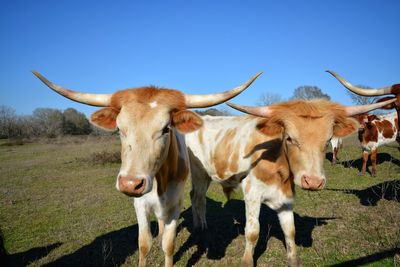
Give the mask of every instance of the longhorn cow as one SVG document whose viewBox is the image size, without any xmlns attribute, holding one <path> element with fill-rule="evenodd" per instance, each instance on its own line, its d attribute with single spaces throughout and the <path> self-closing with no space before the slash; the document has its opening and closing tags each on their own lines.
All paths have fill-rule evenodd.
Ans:
<svg viewBox="0 0 400 267">
<path fill-rule="evenodd" d="M 211 181 L 221 184 L 224 192 L 228 198 L 232 190 L 240 186 L 243 192 L 246 210 L 246 221 L 245 232 L 246 244 L 242 262 L 244 266 L 253 266 L 253 252 L 259 236 L 259 221 L 260 207 L 263 202 L 277 212 L 278 216 L 285 238 L 289 266 L 297 266 L 302 265 L 296 253 L 293 207 L 295 184 L 304 189 L 311 190 L 319 190 L 325 187 L 326 181 L 323 165 L 326 143 L 333 137 L 345 137 L 358 129 L 358 123 L 351 116 L 372 110 L 394 101 L 390 100 L 380 103 L 362 106 L 344 106 L 324 100 L 316 100 L 306 101 L 300 100 L 287 102 L 261 107 L 248 107 L 227 103 L 231 107 L 252 115 L 237 117 L 216 117 L 202 116 L 203 124 L 198 131 L 190 133 L 185 136 L 189 151 L 192 173 L 192 186 L 191 197 L 194 226 L 203 229 L 207 227 L 206 216 L 206 193 Z"/>
<path fill-rule="evenodd" d="M 122 164 L 116 180 L 116 188 L 121 192 L 134 198 L 134 203 L 139 229 L 139 266 L 146 266 L 146 258 L 152 243 L 152 235 L 150 231 L 149 213 L 153 212 L 158 220 L 163 249 L 165 256 L 165 266 L 173 266 L 173 254 L 177 223 L 182 206 L 182 199 L 184 191 L 184 184 L 189 174 L 188 154 L 183 135 L 196 130 L 201 127 L 203 123 L 201 118 L 187 109 L 192 108 L 207 107 L 219 104 L 237 95 L 249 86 L 261 73 L 256 75 L 244 84 L 226 92 L 206 95 L 189 95 L 176 90 L 146 87 L 118 91 L 112 94 L 94 94 L 82 93 L 66 89 L 49 81 L 37 72 L 33 72 L 39 79 L 56 92 L 74 101 L 90 105 L 105 107 L 91 114 L 90 120 L 93 124 L 103 129 L 111 131 L 119 130 L 121 142 L 121 156 Z"/>
</svg>

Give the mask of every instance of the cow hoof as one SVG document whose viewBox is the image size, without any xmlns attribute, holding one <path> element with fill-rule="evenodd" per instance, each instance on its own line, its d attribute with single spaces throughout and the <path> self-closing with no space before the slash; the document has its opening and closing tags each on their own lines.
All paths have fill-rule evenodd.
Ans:
<svg viewBox="0 0 400 267">
<path fill-rule="evenodd" d="M 241 266 L 242 267 L 253 267 L 253 260 L 251 259 L 242 259 Z"/>
<path fill-rule="evenodd" d="M 364 176 L 364 173 L 360 172 L 356 175 L 360 176 Z"/>
</svg>

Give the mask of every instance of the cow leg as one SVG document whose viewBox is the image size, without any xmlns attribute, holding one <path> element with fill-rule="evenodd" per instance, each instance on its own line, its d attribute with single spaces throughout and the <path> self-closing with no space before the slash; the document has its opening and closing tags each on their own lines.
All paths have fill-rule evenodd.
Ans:
<svg viewBox="0 0 400 267">
<path fill-rule="evenodd" d="M 377 159 L 377 149 L 374 149 L 373 151 L 372 149 L 371 156 L 372 169 L 371 173 L 373 177 L 377 176 L 377 165 L 376 167 L 377 161 L 376 163 Z"/>
<path fill-rule="evenodd" d="M 333 164 L 334 166 L 337 162 L 338 147 L 335 147 L 333 150 L 332 166 Z"/>
<path fill-rule="evenodd" d="M 149 214 L 147 213 L 146 208 L 143 204 L 145 204 L 144 203 L 135 199 L 134 203 L 139 229 L 139 267 L 143 267 L 146 266 L 146 259 L 152 245 L 152 236 L 150 226 Z"/>
<path fill-rule="evenodd" d="M 162 248 L 164 252 L 165 256 L 165 267 L 172 267 L 173 265 L 173 260 L 174 246 L 176 234 L 177 222 L 179 218 L 181 208 L 178 204 L 178 207 L 175 207 L 175 211 L 173 212 L 172 219 L 168 220 L 165 222 L 164 231 L 162 237 Z"/>
<path fill-rule="evenodd" d="M 368 151 L 363 151 L 363 159 L 362 168 L 360 172 L 359 171 L 359 175 L 365 175 L 367 166 L 368 158 L 369 154 Z"/>
<path fill-rule="evenodd" d="M 210 184 L 211 180 L 207 175 L 200 171 L 199 172 L 195 171 L 194 173 L 192 170 L 192 189 L 190 193 L 192 207 L 193 225 L 195 229 L 197 228 L 205 229 L 207 228 L 206 213 L 206 193 Z"/>
<path fill-rule="evenodd" d="M 159 219 L 158 220 L 158 237 L 162 236 L 164 231 L 164 228 L 165 224 L 163 220 Z"/>
<path fill-rule="evenodd" d="M 298 258 L 296 246 L 295 241 L 295 232 L 294 217 L 293 210 L 291 205 L 288 205 L 278 210 L 277 212 L 280 224 L 284 234 L 286 246 L 288 261 L 288 266 L 301 266 L 301 262 L 299 258 Z"/>
<path fill-rule="evenodd" d="M 162 248 L 164 252 L 165 256 L 165 266 L 168 267 L 172 267 L 173 265 L 173 260 L 174 246 L 175 238 L 176 234 L 177 220 L 173 219 L 170 223 L 166 224 L 162 238 Z"/>
<path fill-rule="evenodd" d="M 260 227 L 259 222 L 259 218 L 261 203 L 261 197 L 255 193 L 250 191 L 244 196 L 245 202 L 246 217 L 245 236 L 246 240 L 245 251 L 242 260 L 242 266 L 253 266 L 253 257 L 254 249 L 257 243 L 259 236 Z"/>
</svg>

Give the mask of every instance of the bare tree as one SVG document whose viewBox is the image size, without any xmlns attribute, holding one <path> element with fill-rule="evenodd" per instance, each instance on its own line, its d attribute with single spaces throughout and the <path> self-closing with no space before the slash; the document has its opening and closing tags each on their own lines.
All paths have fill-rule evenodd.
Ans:
<svg viewBox="0 0 400 267">
<path fill-rule="evenodd" d="M 350 97 L 353 103 L 357 105 L 362 105 L 374 103 L 378 98 L 379 97 L 371 97 L 361 96 L 351 92 L 351 91 L 346 90 L 347 93 Z M 356 86 L 362 88 L 366 89 L 370 89 L 371 87 L 366 86 L 362 85 L 358 85 Z"/>
<path fill-rule="evenodd" d="M 267 106 L 276 103 L 281 102 L 283 101 L 282 97 L 278 94 L 270 93 L 267 92 L 267 93 L 262 94 L 259 98 L 257 102 L 257 105 L 263 106 Z"/>
<path fill-rule="evenodd" d="M 41 134 L 39 125 L 35 122 L 32 116 L 18 116 L 17 121 L 16 136 L 19 137 L 31 137 L 38 136 Z"/>
<path fill-rule="evenodd" d="M 17 116 L 14 109 L 10 107 L 4 106 L 2 106 L 4 105 L 0 106 L 0 138 L 7 138 L 14 135 L 13 131 L 15 130 Z"/>
<path fill-rule="evenodd" d="M 291 99 L 302 99 L 306 100 L 320 98 L 328 100 L 332 99 L 331 98 L 328 94 L 323 93 L 321 89 L 320 88 L 316 86 L 312 86 L 304 85 L 305 86 L 300 86 L 295 89 L 293 95 Z"/>
<path fill-rule="evenodd" d="M 202 110 L 196 110 L 196 113 L 202 116 L 204 115 L 217 116 L 226 116 L 230 115 L 229 111 L 225 109 L 220 110 L 215 108 L 208 108 L 210 109 Z"/>
<path fill-rule="evenodd" d="M 56 109 L 46 108 L 38 108 L 33 111 L 33 119 L 35 123 L 39 130 L 40 134 L 49 137 L 55 137 L 63 134 L 64 117 L 61 111 Z"/>
</svg>

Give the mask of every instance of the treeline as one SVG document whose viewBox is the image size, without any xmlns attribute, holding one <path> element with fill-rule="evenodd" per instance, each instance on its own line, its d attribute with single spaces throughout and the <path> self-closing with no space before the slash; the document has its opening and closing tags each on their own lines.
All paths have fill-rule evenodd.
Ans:
<svg viewBox="0 0 400 267">
<path fill-rule="evenodd" d="M 38 108 L 33 111 L 32 115 L 26 116 L 17 115 L 15 110 L 13 108 L 5 106 L 0 106 L 0 138 L 24 138 L 43 137 L 52 138 L 65 135 L 110 135 L 110 133 L 102 130 L 92 125 L 88 120 L 84 114 L 72 108 L 69 108 L 63 111 L 57 109 L 47 108 Z M 220 110 L 213 108 L 203 110 L 195 110 L 200 115 L 223 116 L 229 115 L 229 112 L 225 110 Z"/>
<path fill-rule="evenodd" d="M 110 133 L 99 129 L 90 124 L 90 123 L 84 114 L 72 108 L 61 111 L 57 109 L 45 108 L 38 108 L 33 111 L 32 115 L 26 116 L 21 116 L 16 114 L 15 110 L 9 107 L 0 105 L 0 138 L 11 138 L 20 137 L 24 138 L 39 137 L 48 137 L 50 138 L 65 135 L 86 135 L 90 134 L 97 135 L 109 135 Z M 330 96 L 316 86 L 300 86 L 294 90 L 293 95 L 289 100 L 298 99 L 307 99 L 322 98 L 330 100 Z M 259 105 L 269 105 L 285 100 L 278 94 L 272 94 L 268 92 L 261 95 L 256 104 Z M 195 110 L 200 115 L 223 116 L 231 115 L 229 111 L 225 109 L 210 108 L 203 110 Z M 349 92 L 348 93 L 356 105 L 372 103 L 376 98 L 359 96 Z M 360 87 L 369 88 L 361 85 Z"/>
<path fill-rule="evenodd" d="M 24 138 L 39 137 L 47 137 L 51 138 L 63 135 L 76 135 L 99 134 L 98 130 L 95 130 L 89 122 L 84 114 L 72 108 L 69 108 L 63 111 L 57 109 L 47 108 L 38 108 L 33 111 L 32 115 L 25 116 L 17 115 L 14 109 L 6 106 L 0 106 L 0 138 L 13 138 L 20 137 Z"/>
</svg>

